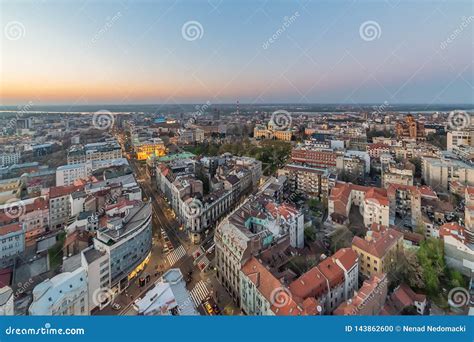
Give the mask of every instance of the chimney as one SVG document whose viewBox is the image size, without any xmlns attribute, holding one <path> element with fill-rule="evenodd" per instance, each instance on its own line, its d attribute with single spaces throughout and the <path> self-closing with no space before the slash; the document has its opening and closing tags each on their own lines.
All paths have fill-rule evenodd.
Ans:
<svg viewBox="0 0 474 342">
<path fill-rule="evenodd" d="M 372 231 L 367 231 L 365 238 L 366 241 L 371 242 L 373 238 L 372 235 Z"/>
</svg>

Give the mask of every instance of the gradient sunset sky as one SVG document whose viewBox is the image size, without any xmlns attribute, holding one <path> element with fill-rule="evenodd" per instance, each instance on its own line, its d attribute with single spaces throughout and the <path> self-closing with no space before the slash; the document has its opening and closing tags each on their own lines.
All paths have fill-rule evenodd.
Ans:
<svg viewBox="0 0 474 342">
<path fill-rule="evenodd" d="M 14 1 L 0 0 L 1 46 L 0 105 L 19 105 L 30 102 L 36 105 L 55 104 L 204 103 L 232 103 L 238 100 L 242 103 L 419 103 L 473 103 L 474 86 L 473 47 L 474 12 L 472 1 L 403 1 L 399 0 L 359 1 L 253 1 L 248 0 L 210 1 L 72 1 Z M 183 37 L 182 26 L 189 21 L 197 21 L 202 27 L 202 37 L 191 41 Z M 361 37 L 360 26 L 367 21 L 375 21 L 380 28 L 376 39 L 368 40 Z M 271 44 L 267 42 L 293 15 L 293 20 Z"/>
</svg>

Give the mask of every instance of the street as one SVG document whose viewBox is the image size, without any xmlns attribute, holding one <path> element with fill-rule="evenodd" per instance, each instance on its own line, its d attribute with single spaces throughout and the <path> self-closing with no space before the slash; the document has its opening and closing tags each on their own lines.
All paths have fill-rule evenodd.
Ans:
<svg viewBox="0 0 474 342">
<path fill-rule="evenodd" d="M 232 307 L 232 313 L 239 309 L 233 308 L 232 301 L 222 286 L 218 283 L 214 270 L 213 261 L 214 255 L 213 251 L 207 255 L 201 255 L 195 260 L 192 254 L 198 250 L 206 252 L 212 244 L 213 232 L 206 237 L 200 245 L 194 245 L 189 239 L 187 234 L 176 219 L 172 210 L 163 196 L 158 191 L 146 171 L 146 165 L 126 155 L 143 192 L 143 198 L 151 201 L 153 209 L 152 223 L 153 227 L 153 240 L 150 260 L 146 267 L 138 276 L 131 280 L 128 288 L 113 299 L 112 303 L 118 304 L 115 309 L 110 305 L 101 310 L 93 313 L 97 315 L 127 315 L 134 314 L 132 307 L 134 301 L 142 296 L 150 289 L 163 273 L 172 268 L 180 268 L 193 301 L 201 314 L 206 314 L 206 311 L 201 304 L 205 299 L 210 297 L 220 307 L 220 312 L 225 312 L 225 307 Z M 139 279 L 150 274 L 150 281 L 143 286 L 139 286 Z"/>
</svg>

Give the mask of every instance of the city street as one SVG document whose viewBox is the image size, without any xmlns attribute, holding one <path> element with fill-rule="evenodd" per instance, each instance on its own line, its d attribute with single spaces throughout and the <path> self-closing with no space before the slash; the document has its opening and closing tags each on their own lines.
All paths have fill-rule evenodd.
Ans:
<svg viewBox="0 0 474 342">
<path fill-rule="evenodd" d="M 218 282 L 213 269 L 213 261 L 214 253 L 195 259 L 202 265 L 206 265 L 205 270 L 201 271 L 197 266 L 192 255 L 198 249 L 204 251 L 208 250 L 213 243 L 213 233 L 209 234 L 199 246 L 191 243 L 185 231 L 180 228 L 180 224 L 175 218 L 172 210 L 163 196 L 158 191 L 146 171 L 145 164 L 129 157 L 129 162 L 142 189 L 144 199 L 151 200 L 153 211 L 153 243 L 150 261 L 143 271 L 136 277 L 130 281 L 129 287 L 122 293 L 116 296 L 112 302 L 121 306 L 117 311 L 110 305 L 100 311 L 95 312 L 96 315 L 126 315 L 133 314 L 132 305 L 135 300 L 143 296 L 154 284 L 164 272 L 171 268 L 180 268 L 192 298 L 201 314 L 206 312 L 201 305 L 202 301 L 209 297 L 218 305 L 222 313 L 238 312 L 238 309 L 233 307 L 232 299 Z M 150 275 L 150 281 L 140 288 L 138 279 Z M 172 249 L 167 248 L 167 253 L 163 251 L 166 244 L 166 239 L 171 243 Z"/>
</svg>

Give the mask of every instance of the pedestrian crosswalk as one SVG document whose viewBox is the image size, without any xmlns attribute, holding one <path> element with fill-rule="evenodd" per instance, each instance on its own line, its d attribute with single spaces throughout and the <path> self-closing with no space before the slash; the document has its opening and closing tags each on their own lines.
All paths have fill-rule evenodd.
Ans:
<svg viewBox="0 0 474 342">
<path fill-rule="evenodd" d="M 173 265 L 186 255 L 186 251 L 184 247 L 181 245 L 176 249 L 175 249 L 167 255 L 167 259 L 171 267 Z"/>
<path fill-rule="evenodd" d="M 204 282 L 202 280 L 197 283 L 195 287 L 190 291 L 191 297 L 196 307 L 198 307 L 202 302 L 209 294 L 209 291 Z"/>
</svg>

